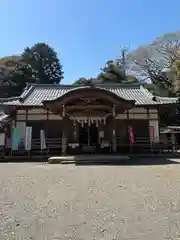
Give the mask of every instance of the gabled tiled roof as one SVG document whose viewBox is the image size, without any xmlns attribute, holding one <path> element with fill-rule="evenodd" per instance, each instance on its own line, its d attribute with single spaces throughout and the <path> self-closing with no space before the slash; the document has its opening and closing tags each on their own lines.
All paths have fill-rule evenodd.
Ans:
<svg viewBox="0 0 180 240">
<path fill-rule="evenodd" d="M 89 88 L 87 87 L 81 87 L 74 85 L 50 85 L 38 84 L 36 85 L 31 85 L 27 86 L 23 93 L 22 93 L 20 97 L 13 98 L 9 99 L 0 99 L 1 104 L 5 105 L 22 106 L 43 106 L 43 101 L 48 100 L 53 100 L 62 96 L 68 92 L 74 89 L 82 88 Z M 157 97 L 153 99 L 154 97 L 149 91 L 142 86 L 138 84 L 113 84 L 109 85 L 105 84 L 100 84 L 95 86 L 97 87 L 95 88 L 99 88 L 107 90 L 117 95 L 117 96 L 126 100 L 134 100 L 136 105 L 151 105 L 171 103 L 174 103 L 178 100 L 175 98 L 165 98 Z"/>
</svg>

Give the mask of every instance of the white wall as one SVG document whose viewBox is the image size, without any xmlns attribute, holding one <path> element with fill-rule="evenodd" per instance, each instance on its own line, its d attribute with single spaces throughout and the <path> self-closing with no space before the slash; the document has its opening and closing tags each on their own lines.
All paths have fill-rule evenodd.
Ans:
<svg viewBox="0 0 180 240">
<path fill-rule="evenodd" d="M 41 121 L 42 120 L 46 120 L 47 118 L 47 110 L 42 108 L 36 108 L 28 110 L 27 115 L 27 120 L 32 120 L 36 121 L 37 120 Z M 19 110 L 17 111 L 17 115 L 16 117 L 17 121 L 26 121 L 26 110 Z M 50 120 L 60 120 L 63 118 L 60 115 L 51 113 L 50 111 L 48 114 L 49 121 Z"/>
<path fill-rule="evenodd" d="M 158 113 L 157 109 L 149 109 L 149 114 L 146 108 L 133 108 L 129 110 L 129 119 L 156 119 L 154 120 L 158 119 Z M 125 111 L 126 112 L 122 114 L 118 114 L 116 117 L 116 119 L 127 119 L 127 112 Z"/>
</svg>

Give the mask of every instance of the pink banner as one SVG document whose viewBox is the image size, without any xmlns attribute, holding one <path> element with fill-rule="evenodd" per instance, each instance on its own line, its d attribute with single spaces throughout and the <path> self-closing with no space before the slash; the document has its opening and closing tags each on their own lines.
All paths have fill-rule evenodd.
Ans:
<svg viewBox="0 0 180 240">
<path fill-rule="evenodd" d="M 149 127 L 150 135 L 150 141 L 153 142 L 154 142 L 154 127 L 152 126 Z"/>
<path fill-rule="evenodd" d="M 130 144 L 134 144 L 134 134 L 133 127 L 131 126 L 129 126 L 129 136 Z"/>
</svg>

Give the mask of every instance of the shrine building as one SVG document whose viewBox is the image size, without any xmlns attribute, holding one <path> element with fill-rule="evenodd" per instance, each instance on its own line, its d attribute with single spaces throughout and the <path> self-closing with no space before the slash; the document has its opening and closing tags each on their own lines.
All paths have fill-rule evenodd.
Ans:
<svg viewBox="0 0 180 240">
<path fill-rule="evenodd" d="M 134 145 L 141 146 L 142 143 L 146 143 L 149 147 L 160 142 L 160 131 L 159 112 L 161 109 L 177 103 L 177 98 L 166 98 L 154 96 L 145 88 L 139 84 L 98 84 L 94 86 L 60 85 L 50 85 L 36 84 L 34 85 L 27 85 L 23 93 L 18 97 L 3 99 L 0 100 L 1 106 L 5 115 L 4 119 L 8 119 L 8 124 L 4 121 L 5 131 L 5 138 L 4 140 L 5 148 L 16 151 L 38 151 L 45 150 L 51 153 L 55 152 L 61 154 L 77 154 L 90 152 L 101 153 L 122 153 L 129 152 Z"/>
</svg>

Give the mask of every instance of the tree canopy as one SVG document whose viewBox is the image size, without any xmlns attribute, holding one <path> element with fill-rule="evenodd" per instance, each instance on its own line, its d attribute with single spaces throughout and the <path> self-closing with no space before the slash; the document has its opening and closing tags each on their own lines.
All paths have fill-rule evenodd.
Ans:
<svg viewBox="0 0 180 240">
<path fill-rule="evenodd" d="M 24 51 L 22 55 L 22 60 L 25 65 L 23 67 L 28 69 L 30 74 L 29 76 L 30 82 L 33 78 L 34 81 L 38 83 L 49 84 L 59 84 L 60 82 L 63 78 L 63 74 L 62 67 L 56 53 L 53 48 L 44 43 L 38 43 L 31 47 L 31 48 L 27 47 Z"/>
<path fill-rule="evenodd" d="M 103 83 L 119 83 L 126 80 L 125 78 L 124 69 L 120 62 L 111 60 L 107 62 L 103 68 L 101 68 L 101 71 L 97 78 Z"/>
<path fill-rule="evenodd" d="M 154 89 L 156 88 L 156 91 L 158 95 L 172 96 L 176 95 L 177 90 L 174 86 L 174 81 L 176 81 L 176 72 L 172 68 L 177 61 L 180 60 L 180 32 L 172 32 L 174 33 L 169 33 L 155 39 L 151 44 L 139 47 L 136 51 L 128 53 L 128 64 L 132 71 L 136 73 L 140 78 L 146 81 L 150 81 Z M 167 72 L 163 69 L 169 69 Z"/>
<path fill-rule="evenodd" d="M 128 71 L 127 62 L 128 51 L 126 48 L 122 48 L 120 52 L 120 55 L 118 59 L 112 60 L 107 61 L 107 62 L 103 68 L 101 68 L 101 71 L 97 78 L 103 83 L 124 83 L 122 82 L 131 83 L 135 83 L 139 82 L 136 76 L 131 73 Z"/>
<path fill-rule="evenodd" d="M 15 80 L 13 76 L 20 64 L 21 58 L 20 56 L 8 56 L 0 59 L 0 96 L 2 97 L 6 97 L 14 95 L 16 95 L 16 89 L 18 88 L 18 84 Z"/>
<path fill-rule="evenodd" d="M 56 52 L 53 48 L 48 45 L 44 43 L 38 43 L 31 47 L 27 47 L 21 55 L 17 56 L 13 56 L 5 57 L 0 59 L 0 73 L 1 71 L 0 80 L 0 97 L 15 96 L 20 94 L 28 81 L 28 83 L 51 84 L 59 84 L 63 78 L 63 73 L 62 66 Z"/>
<path fill-rule="evenodd" d="M 97 77 L 87 79 L 82 77 L 75 81 L 74 84 L 85 85 L 90 85 L 100 83 L 102 84 L 107 83 L 133 83 L 142 82 L 153 94 L 164 96 L 173 96 L 180 95 L 180 32 L 172 32 L 156 38 L 151 44 L 147 45 L 141 46 L 135 51 L 127 51 L 127 48 L 122 48 L 118 58 L 112 60 L 108 60 L 101 69 Z M 57 54 L 54 49 L 45 43 L 36 43 L 34 46 L 25 48 L 24 52 L 18 56 L 9 56 L 0 59 L 0 97 L 4 97 L 8 96 L 17 95 L 21 93 L 27 82 L 31 83 L 50 84 L 59 84 L 63 78 L 64 73 Z M 168 71 L 164 71 L 164 69 L 168 69 Z"/>
</svg>

